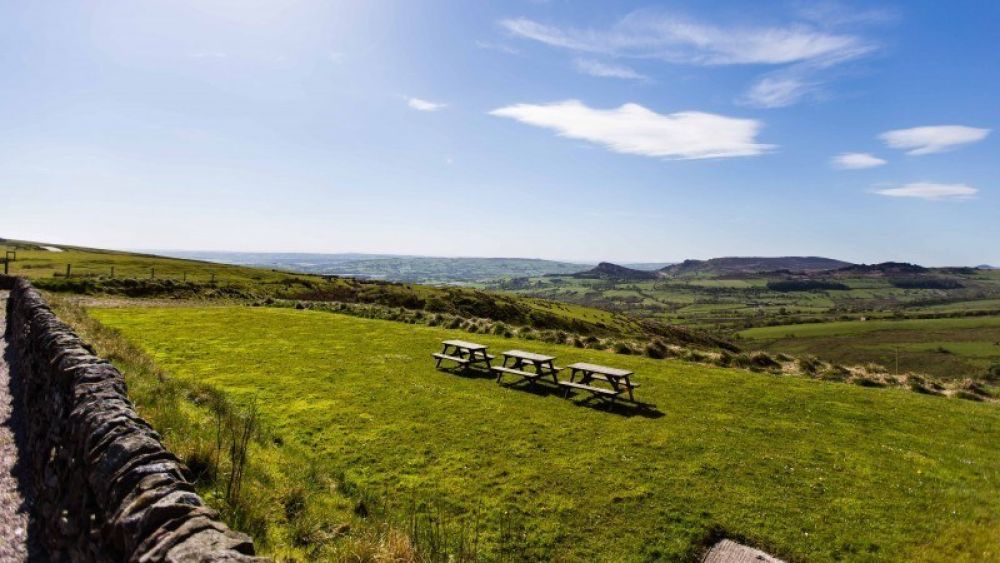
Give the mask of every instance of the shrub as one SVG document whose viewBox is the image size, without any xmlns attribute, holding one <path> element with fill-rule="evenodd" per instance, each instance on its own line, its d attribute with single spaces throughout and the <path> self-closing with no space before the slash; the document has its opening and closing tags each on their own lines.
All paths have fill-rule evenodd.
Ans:
<svg viewBox="0 0 1000 563">
<path fill-rule="evenodd" d="M 625 342 L 616 342 L 613 347 L 613 351 L 618 354 L 629 355 L 634 353 L 633 349 Z"/>
<path fill-rule="evenodd" d="M 732 365 L 734 356 L 733 354 L 727 351 L 723 351 L 714 359 L 714 363 L 722 367 L 727 367 Z"/>
<path fill-rule="evenodd" d="M 666 348 L 660 340 L 654 340 L 647 345 L 644 351 L 646 356 L 655 359 L 662 359 L 667 356 L 667 352 Z"/>
<path fill-rule="evenodd" d="M 1000 364 L 993 364 L 987 371 L 985 377 L 986 380 L 992 382 L 996 382 L 1000 381 Z"/>
<path fill-rule="evenodd" d="M 751 354 L 749 359 L 751 368 L 764 369 L 780 368 L 782 366 L 775 359 L 765 352 L 758 351 Z"/>
<path fill-rule="evenodd" d="M 806 357 L 802 357 L 797 360 L 798 369 L 802 372 L 808 374 L 814 374 L 819 370 L 822 365 L 822 362 L 814 356 L 808 356 Z"/>
</svg>

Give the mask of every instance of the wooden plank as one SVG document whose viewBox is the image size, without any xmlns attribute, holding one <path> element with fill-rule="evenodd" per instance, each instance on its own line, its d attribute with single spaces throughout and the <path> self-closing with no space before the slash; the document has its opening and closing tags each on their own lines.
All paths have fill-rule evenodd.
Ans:
<svg viewBox="0 0 1000 563">
<path fill-rule="evenodd" d="M 593 373 L 595 374 L 591 374 L 591 378 L 616 383 L 620 385 L 624 385 L 629 387 L 636 388 L 640 386 L 640 383 L 635 383 L 628 380 L 623 377 L 610 377 L 597 373 Z"/>
<path fill-rule="evenodd" d="M 435 353 L 431 356 L 440 360 L 448 360 L 456 362 L 462 364 L 469 364 L 470 360 L 454 356 L 439 353 Z"/>
<path fill-rule="evenodd" d="M 760 550 L 725 539 L 717 543 L 707 552 L 702 560 L 703 563 L 783 563 L 782 561 Z"/>
<path fill-rule="evenodd" d="M 484 350 L 488 348 L 488 346 L 460 340 L 447 340 L 442 342 L 443 344 L 469 350 Z"/>
<path fill-rule="evenodd" d="M 633 371 L 626 370 L 599 365 L 581 362 L 567 366 L 568 368 L 619 377 L 634 375 Z"/>
<path fill-rule="evenodd" d="M 509 350 L 502 353 L 505 356 L 519 359 L 528 360 L 534 362 L 552 362 L 556 357 L 518 350 Z"/>
<path fill-rule="evenodd" d="M 599 394 L 613 396 L 620 394 L 620 391 L 598 387 L 567 381 L 559 381 L 560 386 L 584 390 L 588 391 L 595 394 Z"/>
<path fill-rule="evenodd" d="M 490 369 L 497 372 L 507 373 L 520 376 L 526 378 L 532 379 L 545 376 L 548 374 L 539 374 L 505 367 L 495 366 Z"/>
</svg>

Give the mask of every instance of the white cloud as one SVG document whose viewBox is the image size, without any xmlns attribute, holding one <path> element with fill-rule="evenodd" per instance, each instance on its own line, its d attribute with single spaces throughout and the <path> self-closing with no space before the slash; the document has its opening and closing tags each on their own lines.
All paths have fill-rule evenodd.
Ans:
<svg viewBox="0 0 1000 563">
<path fill-rule="evenodd" d="M 408 98 L 407 103 L 409 107 L 419 111 L 424 111 L 431 112 L 440 110 L 448 106 L 444 103 L 433 102 L 417 98 Z"/>
<path fill-rule="evenodd" d="M 971 199 L 978 193 L 978 189 L 962 184 L 942 184 L 926 182 L 917 182 L 904 185 L 900 187 L 875 190 L 876 194 L 892 197 L 901 197 L 918 198 L 932 201 L 949 200 L 962 200 Z"/>
<path fill-rule="evenodd" d="M 582 73 L 597 77 L 605 77 L 638 80 L 646 80 L 647 77 L 626 66 L 606 63 L 590 59 L 578 59 L 574 59 L 574 65 L 577 70 Z"/>
<path fill-rule="evenodd" d="M 821 91 L 823 83 L 817 76 L 825 69 L 864 57 L 878 49 L 875 43 L 859 35 L 831 31 L 832 24 L 815 24 L 804 20 L 776 26 L 719 25 L 648 10 L 639 10 L 628 15 L 607 29 L 586 29 L 552 26 L 524 18 L 501 20 L 499 24 L 513 35 L 567 50 L 611 56 L 661 60 L 671 63 L 708 66 L 729 65 L 766 65 L 783 67 L 758 79 L 738 101 L 748 105 L 771 108 L 791 105 Z M 836 17 L 828 15 L 828 19 L 849 22 L 844 10 L 839 10 Z M 870 14 L 860 19 L 871 24 L 875 18 Z"/>
<path fill-rule="evenodd" d="M 983 139 L 990 133 L 990 129 L 953 125 L 943 126 L 926 126 L 907 129 L 895 130 L 885 132 L 878 136 L 888 147 L 906 150 L 909 155 L 923 155 L 941 152 L 951 149 L 959 145 L 976 142 Z"/>
<path fill-rule="evenodd" d="M 724 27 L 643 11 L 632 13 L 607 30 L 563 28 L 542 24 L 525 18 L 501 20 L 500 25 L 515 35 L 554 46 L 577 51 L 639 57 L 658 57 L 673 62 L 706 65 L 757 64 L 786 64 L 871 50 L 873 46 L 856 36 L 826 32 L 801 24 L 778 27 Z"/>
<path fill-rule="evenodd" d="M 514 119 L 523 123 L 554 130 L 561 136 L 584 140 L 601 145 L 615 152 L 655 157 L 683 159 L 701 159 L 759 155 L 770 150 L 774 146 L 755 142 L 762 123 L 756 120 L 735 118 L 696 111 L 659 114 L 637 104 L 629 103 L 614 109 L 604 110 L 591 108 L 576 99 L 542 105 L 520 104 L 495 109 L 489 114 Z"/>
<path fill-rule="evenodd" d="M 772 76 L 766 76 L 757 82 L 738 100 L 747 105 L 766 108 L 785 107 L 797 102 L 814 89 L 814 84 L 806 81 L 799 77 L 790 75 L 776 75 Z"/>
<path fill-rule="evenodd" d="M 887 163 L 886 160 L 876 157 L 868 153 L 843 153 L 831 159 L 831 162 L 834 167 L 844 169 L 863 169 L 881 166 Z"/>
</svg>

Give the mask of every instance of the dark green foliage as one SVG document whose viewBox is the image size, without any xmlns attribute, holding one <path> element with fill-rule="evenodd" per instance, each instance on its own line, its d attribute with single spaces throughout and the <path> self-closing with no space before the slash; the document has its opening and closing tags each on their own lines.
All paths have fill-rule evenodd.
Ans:
<svg viewBox="0 0 1000 563">
<path fill-rule="evenodd" d="M 773 291 L 786 292 L 806 291 L 835 290 L 845 291 L 851 288 L 843 283 L 819 280 L 781 280 L 779 281 L 768 281 L 767 288 Z"/>
<path fill-rule="evenodd" d="M 905 289 L 935 289 L 946 290 L 959 289 L 963 287 L 961 283 L 954 279 L 936 278 L 900 278 L 896 279 L 891 279 L 890 282 L 894 287 Z"/>
</svg>

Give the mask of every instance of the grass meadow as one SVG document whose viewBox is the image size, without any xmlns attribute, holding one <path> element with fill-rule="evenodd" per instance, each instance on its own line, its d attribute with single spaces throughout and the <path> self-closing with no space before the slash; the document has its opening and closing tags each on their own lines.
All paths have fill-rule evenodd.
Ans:
<svg viewBox="0 0 1000 563">
<path fill-rule="evenodd" d="M 870 360 L 894 370 L 898 358 L 899 370 L 927 373 L 945 379 L 958 379 L 968 377 L 984 378 L 992 367 L 1000 364 L 1000 317 L 983 317 L 855 321 L 762 327 L 749 329 L 738 333 L 745 344 L 769 350 L 801 355 L 816 355 L 832 361 L 850 364 L 860 364 Z"/>
<path fill-rule="evenodd" d="M 996 534 L 1000 520 L 1000 413 L 995 405 L 926 396 L 903 390 L 868 388 L 632 356 L 316 311 L 272 308 L 208 307 L 91 309 L 88 314 L 138 347 L 157 368 L 129 372 L 129 355 L 103 350 L 124 367 L 136 405 L 183 458 L 202 457 L 217 430 L 198 408 L 210 388 L 239 405 L 255 399 L 264 429 L 251 447 L 252 481 L 244 489 L 259 517 L 250 529 L 268 552 L 290 559 L 309 560 L 342 557 L 371 520 L 408 533 L 411 542 L 425 554 L 464 553 L 456 559 L 511 560 L 695 561 L 706 543 L 722 535 L 744 540 L 790 561 L 1000 560 Z M 494 352 L 514 348 L 553 353 L 561 366 L 583 360 L 635 370 L 646 410 L 610 412 L 558 394 L 497 385 L 490 376 L 435 371 L 430 355 L 443 339 L 457 337 L 483 342 Z M 156 412 L 161 388 L 169 382 L 187 386 L 185 407 L 168 417 Z"/>
</svg>

